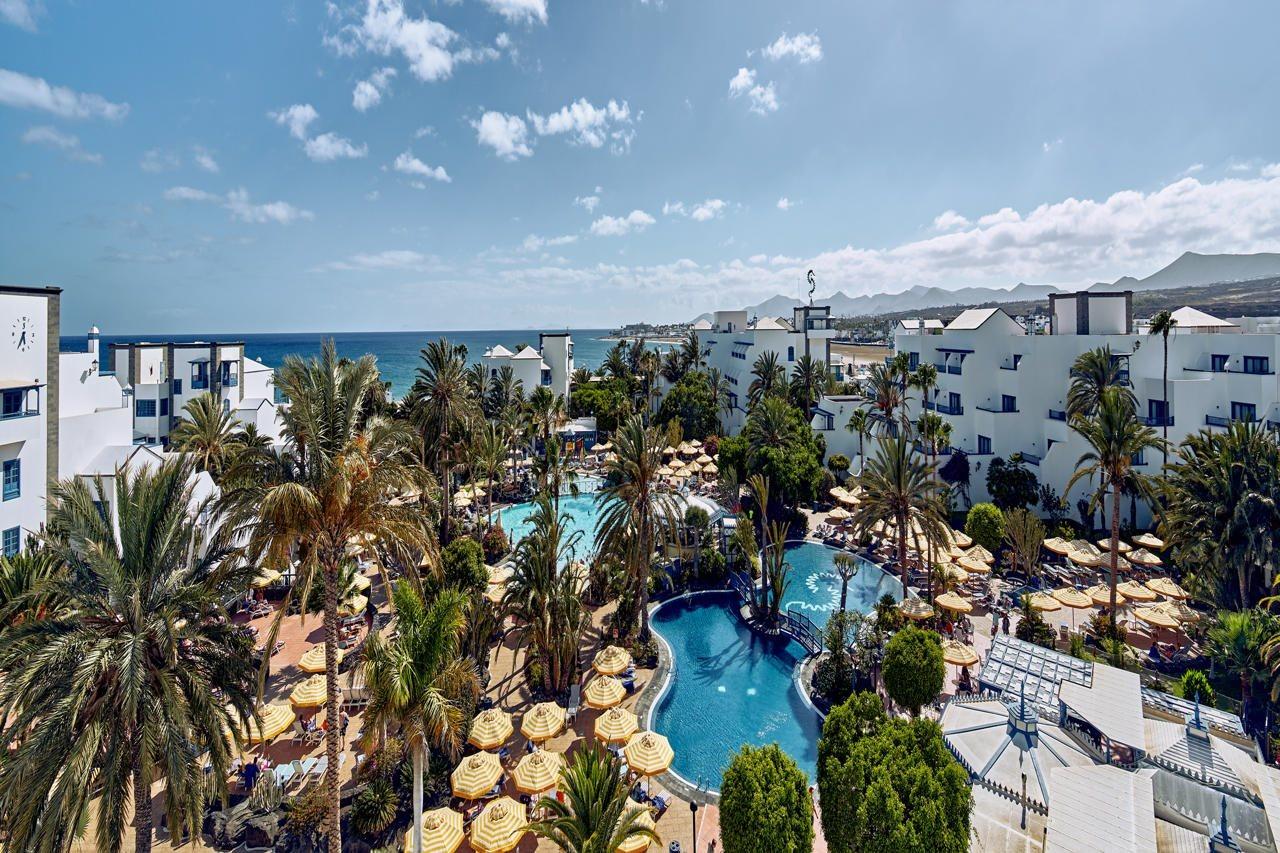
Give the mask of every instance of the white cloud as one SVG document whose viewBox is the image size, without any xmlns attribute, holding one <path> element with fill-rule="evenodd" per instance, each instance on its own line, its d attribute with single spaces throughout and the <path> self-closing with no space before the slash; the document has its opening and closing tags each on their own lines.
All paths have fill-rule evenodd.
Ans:
<svg viewBox="0 0 1280 853">
<path fill-rule="evenodd" d="M 32 0 L 0 0 L 0 18 L 12 25 L 31 32 L 36 31 L 36 19 L 43 10 L 41 4 Z"/>
<path fill-rule="evenodd" d="M 367 79 L 358 82 L 353 91 L 353 106 L 357 111 L 364 112 L 380 103 L 384 95 L 389 89 L 391 79 L 396 76 L 396 69 L 389 67 L 385 67 L 376 71 Z"/>
<path fill-rule="evenodd" d="M 593 213 L 600 201 L 599 195 L 576 196 L 572 204 L 583 208 L 589 213 Z"/>
<path fill-rule="evenodd" d="M 180 158 L 172 152 L 154 148 L 144 152 L 138 166 L 145 172 L 157 173 L 179 168 L 181 164 Z"/>
<path fill-rule="evenodd" d="M 535 22 L 546 24 L 548 19 L 547 10 L 547 0 L 484 0 L 485 4 L 492 10 L 513 23 L 531 23 Z"/>
<path fill-rule="evenodd" d="M 493 149 L 497 156 L 505 160 L 514 161 L 522 157 L 529 157 L 533 153 L 528 141 L 528 128 L 523 118 L 494 111 L 486 111 L 478 121 L 472 121 L 472 126 L 476 129 L 478 142 Z"/>
<path fill-rule="evenodd" d="M 760 265 L 764 264 L 768 262 L 768 255 L 761 253 L 753 255 L 748 258 L 749 263 Z"/>
<path fill-rule="evenodd" d="M 219 166 L 211 152 L 201 146 L 193 146 L 193 156 L 196 166 L 204 171 L 215 174 L 220 171 Z"/>
<path fill-rule="evenodd" d="M 22 141 L 26 144 L 39 145 L 61 151 L 70 159 L 76 161 L 97 164 L 102 163 L 102 155 L 85 151 L 82 147 L 78 137 L 49 126 L 36 126 L 28 129 L 22 136 Z"/>
<path fill-rule="evenodd" d="M 529 122 L 539 136 L 568 134 L 573 144 L 597 148 L 612 140 L 614 153 L 622 153 L 629 149 L 633 134 L 627 126 L 632 125 L 632 116 L 628 103 L 624 101 L 620 104 L 615 100 L 609 100 L 603 107 L 596 107 L 583 97 L 551 114 L 544 116 L 528 110 Z"/>
<path fill-rule="evenodd" d="M 26 109 L 43 110 L 64 118 L 75 119 L 103 118 L 117 122 L 127 116 L 130 108 L 127 103 L 113 103 L 96 94 L 81 93 L 65 87 L 51 85 L 44 79 L 0 68 L 0 104 Z"/>
<path fill-rule="evenodd" d="M 683 216 L 688 214 L 683 202 L 676 202 L 664 202 L 662 212 L 664 216 L 678 215 Z"/>
<path fill-rule="evenodd" d="M 509 34 L 505 32 L 500 32 L 495 38 L 495 46 L 500 50 L 506 50 L 510 48 L 513 43 Z"/>
<path fill-rule="evenodd" d="M 436 132 L 433 126 L 424 126 L 417 129 L 414 134 L 415 138 L 420 139 L 429 136 L 433 136 Z"/>
<path fill-rule="evenodd" d="M 411 250 L 387 250 L 375 253 L 360 253 L 352 255 L 345 259 L 326 263 L 313 268 L 316 272 L 371 270 L 403 270 L 426 271 L 439 264 L 440 258 Z"/>
<path fill-rule="evenodd" d="M 1203 163 L 1195 163 L 1188 166 L 1181 174 L 1184 175 L 1192 175 L 1201 172 L 1205 167 Z"/>
<path fill-rule="evenodd" d="M 318 113 L 311 104 L 295 104 L 284 109 L 268 113 L 269 117 L 279 124 L 288 128 L 291 135 L 295 138 L 301 140 L 306 138 L 309 126 L 319 118 Z"/>
<path fill-rule="evenodd" d="M 451 178 L 442 166 L 433 167 L 428 165 L 414 156 L 411 151 L 406 151 L 399 154 L 393 164 L 396 171 L 407 174 L 447 183 L 451 182 Z"/>
<path fill-rule="evenodd" d="M 756 71 L 741 66 L 729 84 L 729 94 L 731 98 L 737 98 L 745 94 L 750 102 L 750 111 L 762 115 L 776 111 L 779 107 L 775 85 L 772 81 L 762 85 L 756 83 Z"/>
<path fill-rule="evenodd" d="M 1280 178 L 1280 163 L 1266 165 L 1261 168 L 1260 173 L 1263 178 Z"/>
<path fill-rule="evenodd" d="M 416 18 L 407 13 L 402 0 L 366 0 L 362 13 L 352 13 L 355 20 L 342 26 L 339 30 L 324 37 L 324 43 L 340 55 L 352 56 L 363 50 L 382 56 L 400 55 L 407 63 L 412 74 L 423 82 L 432 82 L 450 78 L 457 63 L 481 62 L 498 58 L 500 52 L 492 47 L 455 46 L 459 43 L 458 34 L 447 26 L 424 15 Z M 336 19 L 348 18 L 348 13 L 331 4 L 330 17 Z M 513 6 L 520 5 L 514 0 L 507 0 Z"/>
<path fill-rule="evenodd" d="M 298 220 L 309 220 L 314 218 L 314 214 L 308 210 L 298 208 L 288 202 L 280 201 L 258 204 L 252 203 L 248 191 L 242 187 L 231 191 L 225 197 L 187 186 L 176 186 L 164 191 L 164 199 L 171 201 L 209 203 L 218 204 L 231 213 L 232 217 L 243 222 L 257 224 L 272 222 L 282 224 L 290 224 Z"/>
<path fill-rule="evenodd" d="M 591 232 L 598 236 L 621 236 L 636 231 L 643 231 L 655 222 L 654 218 L 642 210 L 636 209 L 626 216 L 619 218 L 606 215 L 596 220 L 591 227 Z"/>
<path fill-rule="evenodd" d="M 1058 148 L 1063 144 L 1063 138 L 1056 138 L 1058 139 L 1044 141 L 1042 144 L 1042 151 L 1045 153 L 1049 153 Z"/>
<path fill-rule="evenodd" d="M 521 245 L 521 249 L 526 252 L 536 252 L 548 247 L 554 247 L 572 244 L 577 242 L 579 235 L 569 234 L 548 238 L 530 234 L 524 240 Z"/>
<path fill-rule="evenodd" d="M 763 55 L 772 60 L 778 60 L 793 56 L 801 65 L 819 61 L 823 58 L 823 52 L 820 40 L 816 33 L 800 33 L 790 38 L 785 31 L 774 42 L 763 49 Z"/>
<path fill-rule="evenodd" d="M 310 159 L 317 162 L 329 162 L 339 159 L 358 159 L 366 156 L 368 151 L 366 143 L 356 146 L 349 140 L 330 132 L 307 140 L 304 146 L 304 150 Z"/>
<path fill-rule="evenodd" d="M 788 211 L 795 205 L 788 197 L 783 196 L 778 199 L 776 203 L 777 210 Z"/>
<path fill-rule="evenodd" d="M 702 222 L 721 216 L 727 207 L 727 203 L 720 199 L 709 199 L 693 207 L 689 217 L 695 221 Z"/>
<path fill-rule="evenodd" d="M 949 231 L 958 228 L 966 227 L 970 224 L 967 218 L 952 209 L 948 209 L 936 217 L 933 222 L 933 227 L 939 231 Z"/>
</svg>

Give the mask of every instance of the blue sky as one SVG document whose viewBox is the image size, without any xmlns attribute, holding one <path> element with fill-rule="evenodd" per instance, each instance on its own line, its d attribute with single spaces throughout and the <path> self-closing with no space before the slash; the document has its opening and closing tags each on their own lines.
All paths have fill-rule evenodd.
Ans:
<svg viewBox="0 0 1280 853">
<path fill-rule="evenodd" d="M 586 0 L 507 0 L 114 4 L 0 0 L 0 282 L 62 285 L 67 331 L 98 323 L 109 333 L 554 327 L 679 319 L 799 290 L 806 269 L 816 269 L 820 293 L 894 292 L 913 285 L 1079 284 L 1154 271 L 1184 251 L 1280 251 L 1280 67 L 1273 59 L 1280 9 L 1274 2 L 1211 4 L 1183 2 L 923 3 Z"/>
</svg>

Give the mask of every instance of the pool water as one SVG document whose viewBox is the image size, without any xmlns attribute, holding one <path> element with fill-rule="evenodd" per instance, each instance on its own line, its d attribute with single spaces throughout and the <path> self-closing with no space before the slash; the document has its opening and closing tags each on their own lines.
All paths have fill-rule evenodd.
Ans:
<svg viewBox="0 0 1280 853">
<path fill-rule="evenodd" d="M 782 610 L 795 609 L 803 613 L 821 627 L 832 612 L 839 608 L 841 589 L 841 579 L 835 569 L 834 558 L 838 550 L 819 543 L 805 541 L 787 544 L 785 558 L 791 566 L 790 584 L 783 598 Z M 847 610 L 868 613 L 883 595 L 889 594 L 896 600 L 901 600 L 901 581 L 864 558 L 854 557 L 859 563 L 859 570 L 849 583 L 847 593 Z"/>
<path fill-rule="evenodd" d="M 816 779 L 817 742 L 821 732 L 821 717 L 800 695 L 793 679 L 805 652 L 800 645 L 784 637 L 767 637 L 752 632 L 736 612 L 737 594 L 713 592 L 676 599 L 662 605 L 651 616 L 652 627 L 669 646 L 674 658 L 674 669 L 661 699 L 650 713 L 650 728 L 668 736 L 676 755 L 672 769 L 690 783 L 718 792 L 724 769 L 743 743 L 758 746 L 776 742 L 812 780 Z"/>
<path fill-rule="evenodd" d="M 599 508 L 596 494 L 600 484 L 600 479 L 583 477 L 578 480 L 579 495 L 575 497 L 567 494 L 561 496 L 559 507 L 560 514 L 570 517 L 567 525 L 568 536 L 577 531 L 583 533 L 576 545 L 574 557 L 583 560 L 595 551 L 595 531 Z M 504 507 L 498 514 L 501 524 L 513 544 L 518 542 L 532 530 L 530 518 L 534 512 L 535 505 L 532 501 Z"/>
</svg>

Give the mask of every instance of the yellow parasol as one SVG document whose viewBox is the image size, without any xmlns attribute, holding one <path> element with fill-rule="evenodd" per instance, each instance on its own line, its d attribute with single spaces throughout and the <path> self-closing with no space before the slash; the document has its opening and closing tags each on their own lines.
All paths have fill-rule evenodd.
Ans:
<svg viewBox="0 0 1280 853">
<path fill-rule="evenodd" d="M 686 465 L 684 470 L 694 473 L 700 473 L 702 470 L 702 465 L 695 461 L 691 461 Z"/>
<path fill-rule="evenodd" d="M 312 674 L 325 672 L 325 644 L 315 644 L 303 654 L 298 663 L 298 669 L 303 672 Z M 336 653 L 337 663 L 341 664 L 345 656 L 345 650 L 339 648 Z"/>
<path fill-rule="evenodd" d="M 653 842 L 649 836 L 645 835 L 633 834 L 616 847 L 617 853 L 644 853 Z M 627 808 L 627 817 L 633 812 L 639 813 L 639 817 L 631 825 L 637 829 L 642 828 L 652 830 L 656 829 L 656 824 L 648 807 L 634 803 L 630 803 Z"/>
<path fill-rule="evenodd" d="M 973 608 L 972 602 L 954 592 L 949 591 L 934 598 L 934 604 L 936 606 L 949 611 L 962 614 L 971 612 Z"/>
<path fill-rule="evenodd" d="M 1122 554 L 1127 553 L 1132 550 L 1132 546 L 1122 540 L 1117 539 L 1117 550 Z M 1105 552 L 1110 550 L 1111 546 L 1109 537 L 1097 540 L 1097 544 L 1100 549 Z"/>
<path fill-rule="evenodd" d="M 475 718 L 469 734 L 468 742 L 481 750 L 490 750 L 498 748 L 510 738 L 514 730 L 511 715 L 499 708 L 493 707 L 480 712 Z"/>
<path fill-rule="evenodd" d="M 354 588 L 359 592 L 363 592 L 367 590 L 371 587 L 372 583 L 371 579 L 367 575 L 361 574 L 357 574 L 354 579 L 353 584 Z"/>
<path fill-rule="evenodd" d="M 244 739 L 249 743 L 259 743 L 272 740 L 293 725 L 296 715 L 291 708 L 281 705 L 261 705 L 257 708 L 259 720 L 250 719 L 247 729 L 243 730 Z"/>
<path fill-rule="evenodd" d="M 713 462 L 712 458 L 706 454 L 703 453 L 694 460 L 698 463 L 704 466 Z"/>
<path fill-rule="evenodd" d="M 1179 627 L 1180 623 L 1174 615 L 1159 607 L 1139 607 L 1134 610 L 1134 617 L 1156 628 L 1175 629 Z"/>
<path fill-rule="evenodd" d="M 495 583 L 490 583 L 486 589 L 485 596 L 492 604 L 500 604 L 505 595 L 506 589 L 506 581 Z"/>
<path fill-rule="evenodd" d="M 1189 598 L 1188 592 L 1170 578 L 1166 577 L 1160 577 L 1148 580 L 1144 585 L 1150 590 L 1167 598 L 1182 600 Z"/>
<path fill-rule="evenodd" d="M 1085 590 L 1084 594 L 1088 596 L 1094 604 L 1102 606 L 1110 606 L 1110 590 L 1108 584 L 1097 584 Z M 1117 606 L 1123 605 L 1126 599 L 1122 591 L 1117 588 L 1116 602 Z"/>
<path fill-rule="evenodd" d="M 995 559 L 991 552 L 981 545 L 975 544 L 966 551 L 966 556 L 971 557 L 986 563 L 993 563 Z"/>
<path fill-rule="evenodd" d="M 597 719 L 595 725 L 595 737 L 607 743 L 615 742 L 620 743 L 626 742 L 638 729 L 638 721 L 635 713 L 620 707 L 614 707 L 602 713 Z"/>
<path fill-rule="evenodd" d="M 283 577 L 282 573 L 274 569 L 265 568 L 259 570 L 251 582 L 250 586 L 255 589 L 262 589 L 268 587 L 277 582 Z"/>
<path fill-rule="evenodd" d="M 1094 603 L 1090 596 L 1072 587 L 1063 587 L 1052 592 L 1052 596 L 1058 601 L 1065 606 L 1072 609 L 1087 609 L 1092 607 Z"/>
<path fill-rule="evenodd" d="M 1147 548 L 1158 550 L 1163 550 L 1165 546 L 1165 542 L 1161 539 L 1153 534 L 1149 533 L 1142 533 L 1135 536 L 1131 537 L 1134 544 Z"/>
<path fill-rule="evenodd" d="M 1034 610 L 1042 612 L 1053 612 L 1061 609 L 1062 605 L 1060 601 L 1052 595 L 1042 592 L 1036 592 L 1029 596 L 1029 605 Z"/>
<path fill-rule="evenodd" d="M 651 731 L 646 731 L 632 735 L 623 750 L 624 755 L 631 770 L 642 776 L 652 776 L 664 773 L 670 768 L 674 758 L 674 752 L 666 737 Z"/>
<path fill-rule="evenodd" d="M 593 666 L 597 672 L 603 675 L 615 675 L 626 670 L 631 662 L 631 656 L 629 652 L 615 644 L 606 647 L 596 654 L 593 660 Z"/>
<path fill-rule="evenodd" d="M 1180 622 L 1185 623 L 1194 623 L 1200 621 L 1201 614 L 1187 605 L 1184 601 L 1172 600 L 1163 603 L 1157 606 L 1166 611 Z"/>
<path fill-rule="evenodd" d="M 464 758 L 451 773 L 452 794 L 462 799 L 478 799 L 492 790 L 502 777 L 503 771 L 498 754 L 486 751 L 473 754 Z"/>
<path fill-rule="evenodd" d="M 299 683 L 290 694 L 289 699 L 292 704 L 299 707 L 318 707 L 324 704 L 327 696 L 327 683 L 324 675 L 318 674 L 310 677 Z"/>
<path fill-rule="evenodd" d="M 845 521 L 851 518 L 853 516 L 847 510 L 840 506 L 837 506 L 828 513 L 828 519 L 836 521 Z"/>
<path fill-rule="evenodd" d="M 841 500 L 843 497 L 848 495 L 847 490 L 841 486 L 836 486 L 829 489 L 828 492 L 831 497 L 837 500 Z"/>
<path fill-rule="evenodd" d="M 422 853 L 454 853 L 464 840 L 463 820 L 462 815 L 446 807 L 424 812 L 422 819 Z M 411 826 L 404 834 L 403 843 L 403 853 L 413 853 L 413 834 Z"/>
<path fill-rule="evenodd" d="M 339 607 L 339 615 L 343 617 L 349 617 L 361 615 L 368 605 L 368 597 L 362 593 L 351 597 Z"/>
<path fill-rule="evenodd" d="M 702 441 L 695 438 L 696 439 L 690 439 L 687 443 L 692 447 L 697 448 L 701 448 L 703 445 Z"/>
<path fill-rule="evenodd" d="M 667 465 L 663 465 L 655 472 L 657 476 L 662 477 L 670 476 L 673 474 L 673 470 Z"/>
<path fill-rule="evenodd" d="M 975 649 L 970 646 L 952 639 L 943 639 L 942 644 L 944 662 L 963 667 L 971 666 L 978 663 L 980 659 Z"/>
<path fill-rule="evenodd" d="M 522 718 L 521 731 L 522 735 L 530 740 L 537 741 L 542 741 L 553 737 L 563 729 L 566 721 L 566 712 L 564 708 L 553 702 L 542 702 L 533 706 Z"/>
<path fill-rule="evenodd" d="M 1157 598 L 1157 594 L 1143 585 L 1131 580 L 1121 583 L 1117 585 L 1117 590 L 1124 595 L 1127 600 L 1138 602 L 1146 602 L 1153 601 Z"/>
<path fill-rule="evenodd" d="M 676 447 L 668 446 L 663 449 L 663 454 L 669 456 L 675 455 L 678 451 Z"/>
<path fill-rule="evenodd" d="M 934 614 L 934 608 L 922 599 L 916 598 L 906 598 L 899 605 L 900 611 L 907 617 L 913 620 L 921 620 L 931 618 Z"/>
<path fill-rule="evenodd" d="M 524 755 L 512 772 L 512 777 L 519 792 L 532 795 L 541 793 L 555 787 L 564 766 L 564 759 L 561 753 L 542 749 Z"/>
<path fill-rule="evenodd" d="M 974 544 L 971 537 L 961 531 L 951 530 L 951 537 L 952 543 L 961 548 L 967 549 Z"/>
<path fill-rule="evenodd" d="M 956 561 L 958 566 L 967 572 L 977 574 L 984 574 L 991 573 L 992 569 L 990 565 L 976 558 L 967 555 L 960 558 Z"/>
<path fill-rule="evenodd" d="M 610 676 L 598 676 L 588 683 L 583 693 L 587 707 L 595 709 L 606 709 L 618 705 L 625 696 L 625 689 L 622 683 L 617 678 Z"/>
<path fill-rule="evenodd" d="M 456 495 L 453 500 L 453 505 L 455 508 L 464 509 L 470 507 L 472 504 L 472 499 L 462 495 Z"/>
<path fill-rule="evenodd" d="M 709 475 L 718 475 L 718 466 L 713 462 L 706 464 L 703 468 L 703 473 Z"/>
<path fill-rule="evenodd" d="M 944 575 L 947 580 L 959 583 L 963 583 L 968 580 L 969 574 L 964 568 L 954 563 L 946 563 L 944 570 Z"/>
<path fill-rule="evenodd" d="M 1136 565 L 1151 568 L 1162 566 L 1164 561 L 1158 556 L 1145 548 L 1137 548 L 1129 553 L 1127 557 L 1130 562 Z"/>
<path fill-rule="evenodd" d="M 525 833 L 527 824 L 526 810 L 524 806 L 509 797 L 504 796 L 489 803 L 471 825 L 470 843 L 475 853 L 505 853 L 515 848 Z"/>
<path fill-rule="evenodd" d="M 1043 541 L 1043 547 L 1051 552 L 1060 556 L 1068 556 L 1072 550 L 1071 543 L 1066 540 L 1059 537 L 1051 537 Z"/>
</svg>

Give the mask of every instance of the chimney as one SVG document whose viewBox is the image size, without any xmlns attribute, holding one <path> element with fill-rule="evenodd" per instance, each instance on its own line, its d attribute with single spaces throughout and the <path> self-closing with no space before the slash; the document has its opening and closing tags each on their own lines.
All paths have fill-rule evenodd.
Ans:
<svg viewBox="0 0 1280 853">
<path fill-rule="evenodd" d="M 87 336 L 87 352 L 95 357 L 95 359 L 100 357 L 99 346 L 100 330 L 95 324 L 89 330 Z"/>
</svg>

